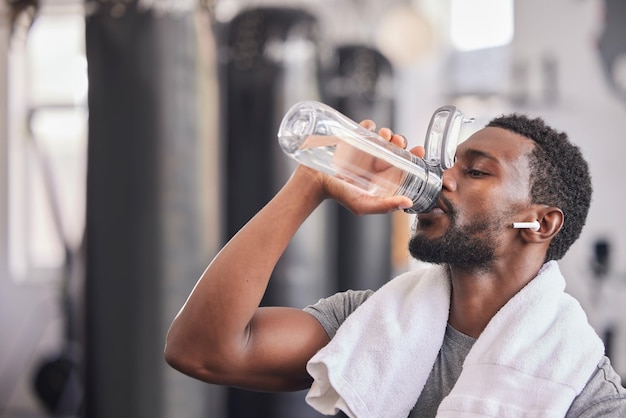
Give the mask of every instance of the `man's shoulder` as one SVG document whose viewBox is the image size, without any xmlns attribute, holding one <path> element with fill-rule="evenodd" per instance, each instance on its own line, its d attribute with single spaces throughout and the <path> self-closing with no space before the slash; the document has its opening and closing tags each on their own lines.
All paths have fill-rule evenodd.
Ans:
<svg viewBox="0 0 626 418">
<path fill-rule="evenodd" d="M 368 289 L 366 290 L 347 290 L 336 293 L 331 296 L 321 299 L 317 302 L 304 308 L 304 310 L 315 317 L 323 326 L 330 338 L 334 337 L 336 331 L 351 314 L 377 291 Z M 411 281 L 418 280 L 428 271 L 441 268 L 428 264 L 424 264 L 399 275 L 392 279 L 390 282 L 407 280 Z M 386 285 L 391 284 L 387 281 Z"/>
<path fill-rule="evenodd" d="M 330 338 L 333 338 L 337 330 L 349 315 L 353 312 L 374 293 L 372 290 L 348 290 L 343 292 L 339 292 L 329 297 L 321 299 L 316 303 L 305 307 L 304 310 L 315 317 L 319 321 L 326 331 Z"/>
<path fill-rule="evenodd" d="M 626 390 L 622 385 L 620 376 L 616 373 L 607 357 L 603 357 L 593 374 L 582 391 L 574 400 L 566 416 L 568 418 L 614 417 L 626 417 Z"/>
</svg>

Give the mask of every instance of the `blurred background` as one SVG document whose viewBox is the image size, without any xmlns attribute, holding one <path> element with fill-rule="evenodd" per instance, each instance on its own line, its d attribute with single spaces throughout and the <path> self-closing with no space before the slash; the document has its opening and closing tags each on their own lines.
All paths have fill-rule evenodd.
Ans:
<svg viewBox="0 0 626 418">
<path fill-rule="evenodd" d="M 278 394 L 254 393 L 199 383 L 168 368 L 162 355 L 166 330 L 206 265 L 221 247 L 281 186 L 295 165 L 279 149 L 275 135 L 283 113 L 298 100 L 313 99 L 328 103 L 356 120 L 369 118 L 406 136 L 412 146 L 422 144 L 429 118 L 437 107 L 451 103 L 476 120 L 475 130 L 500 113 L 520 112 L 543 117 L 549 124 L 568 133 L 590 161 L 595 193 L 586 230 L 561 263 L 571 294 L 578 298 L 601 336 L 617 372 L 626 377 L 626 225 L 621 222 L 625 202 L 622 167 L 626 145 L 626 0 L 308 0 L 1 0 L 0 13 L 0 417 L 176 418 L 215 417 L 318 417 L 304 402 L 304 393 Z M 341 289 L 377 287 L 411 265 L 405 247 L 412 218 L 404 213 L 356 218 L 329 201 L 304 224 L 276 270 L 263 303 L 302 307 Z"/>
</svg>

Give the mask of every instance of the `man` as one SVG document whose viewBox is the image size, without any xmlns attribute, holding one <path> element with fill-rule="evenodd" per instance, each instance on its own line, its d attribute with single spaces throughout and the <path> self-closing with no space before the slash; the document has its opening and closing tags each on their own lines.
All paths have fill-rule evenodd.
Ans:
<svg viewBox="0 0 626 418">
<path fill-rule="evenodd" d="M 263 391 L 299 390 L 311 387 L 306 401 L 328 415 L 342 410 L 351 416 L 564 416 L 571 417 L 626 416 L 626 393 L 579 305 L 563 292 L 564 283 L 556 263 L 580 234 L 591 200 L 591 184 L 586 162 L 564 134 L 547 127 L 542 120 L 512 115 L 497 118 L 458 146 L 455 165 L 444 172 L 442 193 L 434 210 L 418 215 L 409 247 L 412 256 L 434 265 L 420 272 L 407 272 L 376 291 L 353 291 L 337 294 L 303 310 L 281 307 L 258 307 L 273 269 L 298 227 L 324 199 L 333 198 L 358 215 L 387 212 L 412 206 L 411 200 L 400 195 L 388 198 L 373 197 L 335 179 L 300 165 L 275 197 L 233 237 L 207 268 L 169 330 L 165 354 L 167 362 L 182 372 L 207 382 Z M 404 138 L 383 127 L 378 134 L 399 146 L 406 147 Z M 513 222 L 538 222 L 538 228 L 515 229 Z M 363 121 L 364 126 L 374 130 L 373 121 Z M 422 147 L 411 151 L 423 156 Z"/>
</svg>

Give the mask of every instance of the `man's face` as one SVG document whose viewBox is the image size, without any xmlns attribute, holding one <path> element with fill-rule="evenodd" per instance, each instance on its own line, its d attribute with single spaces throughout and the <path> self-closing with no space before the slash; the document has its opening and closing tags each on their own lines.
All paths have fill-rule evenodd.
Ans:
<svg viewBox="0 0 626 418">
<path fill-rule="evenodd" d="M 501 128 L 489 127 L 479 131 L 458 146 L 455 165 L 443 173 L 443 190 L 436 207 L 428 213 L 418 215 L 408 249 L 412 256 L 423 261 L 435 263 L 447 263 L 453 266 L 488 268 L 495 259 L 507 249 L 506 238 L 513 237 L 512 222 L 530 221 L 534 219 L 520 219 L 523 210 L 530 205 L 528 154 L 534 149 L 534 141 Z"/>
</svg>

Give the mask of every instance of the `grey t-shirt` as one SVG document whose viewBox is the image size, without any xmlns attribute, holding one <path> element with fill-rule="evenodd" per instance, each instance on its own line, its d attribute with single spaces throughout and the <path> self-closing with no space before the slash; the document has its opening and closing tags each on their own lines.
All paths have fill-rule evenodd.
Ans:
<svg viewBox="0 0 626 418">
<path fill-rule="evenodd" d="M 411 412 L 408 418 L 418 418 L 435 417 L 439 405 L 445 396 L 449 394 L 460 374 L 464 360 L 476 339 L 459 332 L 448 325 L 441 349 L 423 390 L 415 406 Z M 583 390 L 574 400 L 565 418 L 626 417 L 626 391 L 622 385 L 620 376 L 613 369 L 608 358 L 604 356 Z M 350 290 L 346 292 L 338 293 L 303 309 L 318 320 L 326 331 L 330 338 L 333 338 L 337 330 L 349 315 L 371 296 L 374 292 L 370 290 L 356 291 Z"/>
</svg>

